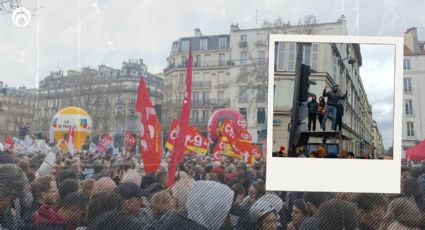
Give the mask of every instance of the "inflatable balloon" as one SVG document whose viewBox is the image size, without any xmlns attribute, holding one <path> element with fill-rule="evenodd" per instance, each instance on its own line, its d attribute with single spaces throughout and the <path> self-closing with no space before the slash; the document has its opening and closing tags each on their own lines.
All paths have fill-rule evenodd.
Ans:
<svg viewBox="0 0 425 230">
<path fill-rule="evenodd" d="M 225 119 L 229 119 L 233 121 L 233 129 L 237 134 L 240 130 L 245 129 L 247 129 L 247 123 L 243 115 L 236 110 L 234 109 L 227 108 L 223 109 L 220 109 L 214 112 L 210 117 L 208 123 L 208 135 L 209 139 L 213 142 L 217 142 L 218 138 L 218 128 L 222 123 Z"/>
<path fill-rule="evenodd" d="M 79 151 L 84 144 L 86 139 L 90 135 L 92 127 L 92 121 L 88 113 L 84 110 L 78 107 L 66 107 L 58 112 L 53 118 L 51 124 L 55 141 L 58 143 L 65 140 L 67 134 L 70 127 L 74 127 L 74 149 Z M 67 151 L 67 145 L 63 142 L 59 147 L 66 153 Z"/>
</svg>

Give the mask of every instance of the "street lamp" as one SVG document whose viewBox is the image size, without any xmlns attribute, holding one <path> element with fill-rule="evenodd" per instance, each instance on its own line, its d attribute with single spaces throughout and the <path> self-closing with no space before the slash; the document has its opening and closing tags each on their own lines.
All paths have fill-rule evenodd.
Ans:
<svg viewBox="0 0 425 230">
<path fill-rule="evenodd" d="M 348 57 L 347 57 L 341 60 L 342 62 L 348 59 L 348 63 L 351 64 L 352 64 L 356 63 L 356 59 L 355 59 L 350 56 Z"/>
</svg>

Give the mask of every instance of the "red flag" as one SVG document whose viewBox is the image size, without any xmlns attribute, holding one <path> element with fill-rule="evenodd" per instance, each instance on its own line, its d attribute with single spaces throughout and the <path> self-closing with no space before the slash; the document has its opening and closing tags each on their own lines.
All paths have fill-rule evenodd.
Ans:
<svg viewBox="0 0 425 230">
<path fill-rule="evenodd" d="M 9 150 L 13 148 L 15 144 L 12 137 L 8 136 L 6 136 L 4 140 L 5 145 L 4 146 L 6 150 Z"/>
<path fill-rule="evenodd" d="M 132 132 L 128 131 L 126 131 L 125 136 L 125 144 L 126 146 L 125 151 L 130 153 L 133 148 L 136 142 L 136 140 Z"/>
<path fill-rule="evenodd" d="M 107 150 L 109 146 L 112 142 L 113 139 L 112 138 L 109 134 L 105 134 L 97 146 L 97 150 L 100 152 L 101 152 L 105 153 Z"/>
<path fill-rule="evenodd" d="M 166 142 L 165 147 L 171 151 L 174 149 L 175 142 L 177 138 L 178 132 L 178 120 L 174 118 L 171 124 L 170 131 L 167 138 Z"/>
<path fill-rule="evenodd" d="M 190 114 L 191 110 L 192 82 L 192 52 L 190 47 L 188 61 L 186 65 L 186 88 L 182 107 L 179 125 L 179 130 L 177 138 L 175 147 L 173 151 L 169 169 L 168 180 L 169 178 L 169 186 L 172 187 L 174 183 L 175 179 L 175 174 L 176 168 L 178 163 L 182 162 L 184 159 L 184 152 L 185 146 L 184 146 L 186 134 L 189 124 Z"/>
<path fill-rule="evenodd" d="M 136 103 L 136 111 L 141 113 L 141 154 L 143 159 L 144 165 L 144 169 L 146 173 L 151 173 L 156 172 L 159 168 L 162 155 L 161 135 L 159 119 L 158 118 L 149 96 L 148 90 L 145 84 L 144 78 L 142 75 L 139 85 L 137 98 Z"/>
<path fill-rule="evenodd" d="M 206 154 L 208 151 L 209 142 L 207 138 L 202 135 L 199 130 L 193 127 L 189 126 L 189 128 L 188 132 L 186 136 L 186 141 L 185 145 L 187 149 L 187 150 L 192 151 L 197 153 Z"/>
<path fill-rule="evenodd" d="M 263 153 L 258 147 L 256 144 L 252 144 L 252 155 L 257 159 L 261 159 L 263 157 Z"/>
</svg>

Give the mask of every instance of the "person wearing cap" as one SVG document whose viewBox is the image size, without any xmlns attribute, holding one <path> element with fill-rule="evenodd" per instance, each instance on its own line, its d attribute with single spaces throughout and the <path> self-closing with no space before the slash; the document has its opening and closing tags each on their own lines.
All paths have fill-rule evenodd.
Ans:
<svg viewBox="0 0 425 230">
<path fill-rule="evenodd" d="M 135 183 L 131 182 L 126 182 L 120 184 L 116 187 L 114 191 L 120 195 L 124 200 L 123 206 L 123 210 L 127 213 L 133 215 L 137 217 L 140 213 L 140 211 L 143 205 L 142 194 L 140 189 Z"/>
<path fill-rule="evenodd" d="M 322 130 L 325 131 L 326 127 L 326 121 L 328 118 L 330 113 L 332 113 L 332 118 L 333 116 L 332 123 L 332 130 L 336 131 L 337 106 L 340 100 L 346 99 L 348 92 L 346 89 L 346 93 L 343 95 L 338 94 L 339 90 L 339 86 L 338 84 L 334 84 L 331 91 L 326 91 L 327 87 L 324 88 L 323 93 L 323 97 L 327 97 L 326 112 L 321 125 Z"/>
<path fill-rule="evenodd" d="M 285 157 L 286 156 L 285 151 L 285 147 L 284 146 L 280 146 L 279 153 L 278 151 L 278 156 L 283 157 Z"/>
<path fill-rule="evenodd" d="M 277 196 L 273 194 L 266 194 L 256 201 L 250 209 L 250 219 L 254 225 L 254 229 L 263 230 L 274 230 L 278 229 L 279 225 L 278 220 L 278 212 L 282 209 L 283 205 L 283 201 Z"/>
</svg>

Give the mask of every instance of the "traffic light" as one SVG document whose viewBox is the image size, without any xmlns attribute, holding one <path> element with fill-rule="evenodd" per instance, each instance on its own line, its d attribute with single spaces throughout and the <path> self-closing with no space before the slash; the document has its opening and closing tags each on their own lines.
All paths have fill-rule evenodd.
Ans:
<svg viewBox="0 0 425 230">
<path fill-rule="evenodd" d="M 313 81 L 311 81 L 309 80 L 310 74 L 310 66 L 303 64 L 301 64 L 300 77 L 300 84 L 298 101 L 303 102 L 308 100 L 308 97 L 315 96 L 314 94 L 309 92 L 309 87 L 310 85 L 314 85 L 317 84 Z"/>
</svg>

